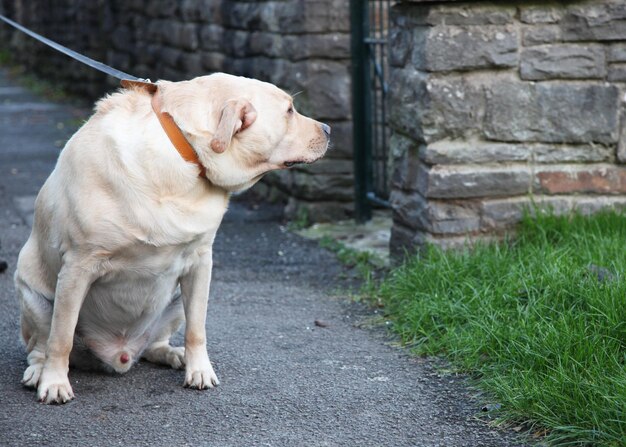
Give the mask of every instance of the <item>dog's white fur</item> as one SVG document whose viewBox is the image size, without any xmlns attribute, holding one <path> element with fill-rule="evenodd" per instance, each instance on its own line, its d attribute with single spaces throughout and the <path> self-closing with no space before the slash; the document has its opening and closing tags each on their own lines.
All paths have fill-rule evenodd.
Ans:
<svg viewBox="0 0 626 447">
<path fill-rule="evenodd" d="M 151 94 L 141 89 L 122 90 L 99 101 L 94 115 L 68 142 L 36 200 L 34 226 L 30 237 L 20 253 L 14 281 L 21 305 L 21 333 L 28 350 L 28 365 L 22 383 L 37 388 L 37 398 L 46 403 L 64 403 L 74 397 L 68 378 L 69 364 L 86 365 L 96 363 L 123 374 L 139 357 L 176 368 L 186 367 L 184 386 L 203 389 L 219 384 L 206 351 L 205 321 L 212 264 L 212 245 L 231 193 L 249 187 L 268 171 L 284 168 L 294 162 L 312 162 L 324 155 L 329 141 L 323 125 L 293 111 L 291 97 L 271 84 L 222 73 L 182 82 L 158 82 L 165 112 L 171 113 L 207 169 L 206 180 L 198 176 L 199 167 L 183 160 L 163 131 L 151 107 Z M 185 347 L 171 347 L 168 339 L 186 319 Z"/>
</svg>

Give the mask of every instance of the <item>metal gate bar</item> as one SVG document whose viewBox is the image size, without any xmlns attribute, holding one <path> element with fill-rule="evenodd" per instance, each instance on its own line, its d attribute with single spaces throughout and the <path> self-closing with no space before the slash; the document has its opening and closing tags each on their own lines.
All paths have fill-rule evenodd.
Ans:
<svg viewBox="0 0 626 447">
<path fill-rule="evenodd" d="M 388 207 L 389 187 L 388 162 L 388 144 L 387 109 L 388 87 L 386 80 L 388 17 L 391 0 L 351 0 L 352 38 L 354 154 L 355 168 L 355 208 L 357 221 L 365 221 L 370 219 L 373 205 Z"/>
</svg>

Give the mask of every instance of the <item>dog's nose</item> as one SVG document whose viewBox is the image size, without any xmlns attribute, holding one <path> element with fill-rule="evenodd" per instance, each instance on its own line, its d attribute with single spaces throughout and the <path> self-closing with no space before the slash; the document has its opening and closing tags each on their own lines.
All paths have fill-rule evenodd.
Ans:
<svg viewBox="0 0 626 447">
<path fill-rule="evenodd" d="M 327 137 L 330 137 L 331 132 L 331 128 L 327 124 L 321 123 L 321 126 L 323 130 Z"/>
</svg>

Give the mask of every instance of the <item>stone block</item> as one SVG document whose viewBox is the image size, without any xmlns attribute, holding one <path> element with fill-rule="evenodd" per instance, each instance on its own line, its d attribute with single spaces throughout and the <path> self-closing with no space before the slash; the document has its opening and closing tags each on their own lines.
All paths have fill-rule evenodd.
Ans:
<svg viewBox="0 0 626 447">
<path fill-rule="evenodd" d="M 284 57 L 293 61 L 297 61 L 314 58 L 327 59 L 350 59 L 350 35 L 342 33 L 332 32 L 334 33 L 286 36 L 283 41 L 282 36 L 274 34 L 274 39 L 280 41 L 282 45 L 278 45 L 274 42 L 269 43 L 267 47 L 273 49 L 273 54 L 277 57 Z"/>
<path fill-rule="evenodd" d="M 349 3 L 344 0 L 308 0 L 305 2 L 292 2 L 296 8 L 300 8 L 304 9 L 303 23 L 298 24 L 296 20 L 292 21 L 288 15 L 285 21 L 289 23 L 289 27 L 297 33 L 307 32 L 308 33 L 343 32 L 350 33 L 350 12 Z"/>
<path fill-rule="evenodd" d="M 223 0 L 191 0 L 198 3 L 198 12 L 200 21 L 206 23 L 223 23 L 222 9 L 223 7 Z"/>
<path fill-rule="evenodd" d="M 511 26 L 473 26 L 461 27 L 443 25 L 430 28 L 416 28 L 413 47 L 412 63 L 415 67 L 429 71 L 446 71 L 491 68 L 512 67 L 517 65 L 518 57 L 518 34 L 517 29 Z"/>
<path fill-rule="evenodd" d="M 516 7 L 508 5 L 491 5 L 471 4 L 467 3 L 465 4 L 408 5 L 404 4 L 397 5 L 392 8 L 393 14 L 401 16 L 408 26 L 422 25 L 500 25 L 513 23 L 516 13 Z"/>
<path fill-rule="evenodd" d="M 179 69 L 171 67 L 163 67 L 161 71 L 163 74 L 158 76 L 158 79 L 167 79 L 168 81 L 172 81 L 176 82 L 181 81 L 187 81 L 187 73 Z"/>
<path fill-rule="evenodd" d="M 626 3 L 619 1 L 612 1 L 598 4 L 587 3 L 587 4 L 569 6 L 562 20 L 563 34 L 564 41 L 611 41 L 626 40 Z"/>
<path fill-rule="evenodd" d="M 575 196 L 571 198 L 572 210 L 575 210 L 581 214 L 588 215 L 596 213 L 602 210 L 610 210 L 608 209 L 622 211 L 626 210 L 626 197 L 597 196 L 583 197 Z"/>
<path fill-rule="evenodd" d="M 546 24 L 559 22 L 563 16 L 564 12 L 563 7 L 549 6 L 520 6 L 520 21 L 529 24 Z"/>
<path fill-rule="evenodd" d="M 222 48 L 222 42 L 223 38 L 224 30 L 221 26 L 213 24 L 201 26 L 199 33 L 199 41 L 200 47 L 204 50 L 216 52 L 221 52 Z"/>
<path fill-rule="evenodd" d="M 285 217 L 289 219 L 295 219 L 305 214 L 309 223 L 334 222 L 347 219 L 353 216 L 354 212 L 354 207 L 352 203 L 331 201 L 319 201 L 311 202 L 297 199 L 293 197 L 289 197 L 287 206 L 285 208 Z"/>
<path fill-rule="evenodd" d="M 620 132 L 618 144 L 617 149 L 617 161 L 620 163 L 626 163 L 626 114 L 622 114 L 620 121 Z"/>
<path fill-rule="evenodd" d="M 419 243 L 420 239 L 417 234 L 416 230 L 402 226 L 401 224 L 394 222 L 391 230 L 390 245 L 390 257 L 394 262 L 399 263 L 406 257 L 416 252 L 420 247 Z"/>
<path fill-rule="evenodd" d="M 185 23 L 180 26 L 178 30 L 177 43 L 180 48 L 190 51 L 196 51 L 199 47 L 199 29 L 197 24 L 191 23 Z"/>
<path fill-rule="evenodd" d="M 389 31 L 389 65 L 396 67 L 404 67 L 408 60 L 409 55 L 412 53 L 414 40 L 412 37 L 412 32 L 397 26 L 391 28 Z"/>
<path fill-rule="evenodd" d="M 391 68 L 390 85 L 394 86 L 391 92 L 390 103 L 394 105 L 390 111 L 390 122 L 392 127 L 402 133 L 412 137 L 419 142 L 431 142 L 446 138 L 456 138 L 461 137 L 482 127 L 485 100 L 482 86 L 469 81 L 462 76 L 450 76 L 443 78 L 434 78 L 416 70 Z"/>
<path fill-rule="evenodd" d="M 512 227 L 520 222 L 525 212 L 535 215 L 537 211 L 562 215 L 575 211 L 586 215 L 595 213 L 601 210 L 611 209 L 624 210 L 626 206 L 626 197 L 612 196 L 600 196 L 596 195 L 588 196 L 555 196 L 538 195 L 533 196 L 488 200 L 480 204 L 482 216 L 481 226 L 484 231 L 490 231 Z"/>
<path fill-rule="evenodd" d="M 276 186 L 285 191 L 290 191 L 291 188 L 293 188 L 294 180 L 294 170 L 277 170 L 269 173 L 263 177 L 263 181 L 269 185 Z"/>
<path fill-rule="evenodd" d="M 535 188 L 538 192 L 550 194 L 570 194 L 574 193 L 583 194 L 622 194 L 626 193 L 626 167 L 619 166 L 608 164 L 600 164 L 598 165 L 567 165 L 552 167 L 543 167 L 537 170 L 536 175 Z"/>
<path fill-rule="evenodd" d="M 217 72 L 224 71 L 224 62 L 226 58 L 222 53 L 216 52 L 201 52 L 203 68 L 210 73 L 211 72 Z"/>
<path fill-rule="evenodd" d="M 532 144 L 530 146 L 532 153 L 532 160 L 538 163 L 568 163 L 573 162 L 586 163 L 609 162 L 614 160 L 614 146 L 610 146 L 598 144 L 586 145 L 585 144 L 577 145 Z"/>
<path fill-rule="evenodd" d="M 608 70 L 608 80 L 612 82 L 626 82 L 626 63 L 616 63 L 614 64 L 610 64 Z"/>
<path fill-rule="evenodd" d="M 250 32 L 239 30 L 233 30 L 225 29 L 223 35 L 221 49 L 226 55 L 241 58 L 252 57 L 257 55 L 250 51 L 248 43 L 251 36 Z"/>
<path fill-rule="evenodd" d="M 276 16 L 276 4 L 272 2 L 271 3 L 259 2 L 222 2 L 221 10 L 223 21 L 223 26 L 233 29 L 247 30 L 252 31 L 268 29 L 275 20 L 269 21 L 264 20 L 263 13 L 268 12 L 273 13 L 272 15 Z"/>
<path fill-rule="evenodd" d="M 509 198 L 482 201 L 480 206 L 481 208 L 481 227 L 486 230 L 491 230 L 510 227 L 521 221 L 525 209 L 528 209 L 531 205 L 531 199 L 528 197 L 515 197 Z"/>
<path fill-rule="evenodd" d="M 487 86 L 487 99 L 484 134 L 488 139 L 504 141 L 526 141 L 556 143 L 598 143 L 611 144 L 617 142 L 618 90 L 616 86 L 605 84 L 535 83 L 523 83 L 503 81 Z"/>
<path fill-rule="evenodd" d="M 151 65 L 156 64 L 158 59 L 161 52 L 161 48 L 160 44 L 145 44 L 147 45 L 142 45 L 137 53 L 137 57 L 136 62 L 139 65 Z"/>
<path fill-rule="evenodd" d="M 274 83 L 290 91 L 291 86 L 283 82 L 285 74 L 288 68 L 286 60 L 269 58 L 262 56 L 257 57 L 243 58 L 224 58 L 223 70 L 236 75 L 256 78 L 260 80 Z"/>
<path fill-rule="evenodd" d="M 284 46 L 287 36 L 283 36 L 279 34 L 262 31 L 257 31 L 250 33 L 240 31 L 249 37 L 246 40 L 246 47 L 242 49 L 246 57 L 251 56 L 256 56 L 260 55 L 270 57 L 285 57 L 285 53 Z"/>
<path fill-rule="evenodd" d="M 170 67 L 175 68 L 179 67 L 179 64 L 182 53 L 181 51 L 175 48 L 169 47 L 163 47 L 160 51 L 158 58 L 160 63 L 162 63 Z"/>
<path fill-rule="evenodd" d="M 187 78 L 189 79 L 206 74 L 206 70 L 204 68 L 204 64 L 202 54 L 198 52 L 192 53 L 185 53 L 187 52 L 181 54 L 179 61 L 180 68 L 187 74 Z"/>
<path fill-rule="evenodd" d="M 285 69 L 285 73 L 290 79 L 284 78 L 277 82 L 288 91 L 295 92 L 302 90 L 302 94 L 296 96 L 298 109 L 307 115 L 323 120 L 341 120 L 351 117 L 351 77 L 347 65 L 341 62 L 326 60 L 308 60 L 310 61 L 296 63 L 289 66 L 289 70 Z"/>
<path fill-rule="evenodd" d="M 608 62 L 626 62 L 626 43 L 616 43 L 618 44 L 613 44 L 609 46 L 609 50 L 607 58 Z"/>
<path fill-rule="evenodd" d="M 601 45 L 587 44 L 583 45 L 569 44 L 558 44 L 534 47 L 522 50 L 520 58 L 520 77 L 525 80 L 572 79 L 604 78 L 606 74 L 605 48 Z"/>
<path fill-rule="evenodd" d="M 165 66 L 162 70 L 163 75 L 158 77 L 161 79 L 164 79 L 176 82 L 179 81 L 187 80 L 187 76 L 185 72 L 179 69 L 173 67 L 169 67 Z"/>
<path fill-rule="evenodd" d="M 167 20 L 163 19 L 155 20 L 157 19 L 149 21 L 146 37 L 148 41 L 156 43 L 161 43 L 170 42 L 173 36 L 177 35 L 178 26 L 176 21 L 172 20 Z"/>
<path fill-rule="evenodd" d="M 223 2 L 222 12 L 225 26 L 235 29 L 251 31 L 269 31 L 287 34 L 298 34 L 336 32 L 350 32 L 349 4 L 343 0 L 307 0 L 307 2 L 290 1 L 286 2 Z"/>
<path fill-rule="evenodd" d="M 595 163 L 613 160 L 614 147 L 597 144 L 582 144 L 578 145 L 529 143 L 518 144 L 506 143 L 497 143 L 469 139 L 471 140 L 442 140 L 420 147 L 419 156 L 423 162 L 430 165 L 441 164 L 454 164 L 520 162 L 551 163 L 566 163 L 570 162 L 585 163 Z"/>
<path fill-rule="evenodd" d="M 352 175 L 354 164 L 352 160 L 343 160 L 323 158 L 324 159 L 319 160 L 312 164 L 298 165 L 291 169 L 297 171 L 307 173 L 310 175 Z"/>
<path fill-rule="evenodd" d="M 144 8 L 145 13 L 150 17 L 156 18 L 157 17 L 172 17 L 176 15 L 178 11 L 179 2 L 175 1 L 163 0 L 156 0 L 145 3 Z"/>
<path fill-rule="evenodd" d="M 389 144 L 390 148 L 392 168 L 391 182 L 392 188 L 403 190 L 415 190 L 417 175 L 420 163 L 417 156 L 418 150 L 418 144 L 412 139 L 398 133 L 392 133 Z"/>
<path fill-rule="evenodd" d="M 530 46 L 553 43 L 558 42 L 562 40 L 562 30 L 560 26 L 556 25 L 542 25 L 540 26 L 536 26 L 524 27 L 522 31 L 522 44 L 525 46 Z"/>
<path fill-rule="evenodd" d="M 602 145 L 565 145 L 526 143 L 521 144 L 499 143 L 471 140 L 451 140 L 445 139 L 426 145 L 420 146 L 419 158 L 427 164 L 456 164 L 516 162 L 554 163 L 573 162 L 597 162 L 612 161 L 614 147 Z"/>
<path fill-rule="evenodd" d="M 499 162 L 523 162 L 532 160 L 532 150 L 530 145 L 525 145 L 466 140 L 454 140 L 444 139 L 425 145 L 420 148 L 420 159 L 429 165 L 440 164 L 488 163 Z"/>
<path fill-rule="evenodd" d="M 203 2 L 196 0 L 179 0 L 180 15 L 185 22 L 197 22 L 202 20 L 202 10 L 204 7 Z"/>
<path fill-rule="evenodd" d="M 407 228 L 424 230 L 427 225 L 427 220 L 425 216 L 425 212 L 427 200 L 415 192 L 409 193 L 399 190 L 392 190 L 389 199 L 392 209 L 392 215 L 395 223 L 399 223 Z"/>
<path fill-rule="evenodd" d="M 457 203 L 427 200 L 415 192 L 409 193 L 398 190 L 393 190 L 390 199 L 392 204 L 394 221 L 406 227 L 437 234 L 461 234 L 480 230 L 480 217 L 472 201 L 465 201 Z"/>
<path fill-rule="evenodd" d="M 481 202 L 480 207 L 482 217 L 481 222 L 482 229 L 486 231 L 491 231 L 498 229 L 510 228 L 519 223 L 526 212 L 532 215 L 538 210 L 546 212 L 553 212 L 557 214 L 563 214 L 572 210 L 572 204 L 571 197 L 564 196 L 560 197 L 548 196 L 526 196 L 518 197 L 486 200 Z"/>
<path fill-rule="evenodd" d="M 390 103 L 392 106 L 389 111 L 389 118 L 391 127 L 400 133 L 408 135 L 419 141 L 424 141 L 424 133 L 422 123 L 423 119 L 421 115 L 429 105 L 426 101 L 428 94 L 426 87 L 428 77 L 425 73 L 415 70 L 411 67 L 405 68 L 399 68 L 391 67 L 389 83 L 393 87 L 390 91 Z"/>
<path fill-rule="evenodd" d="M 503 164 L 495 166 L 483 166 L 479 165 L 471 166 L 439 165 L 431 167 L 422 166 L 418 174 L 417 183 L 418 190 L 423 197 L 445 199 L 508 196 L 524 194 L 530 191 L 532 178 L 531 168 L 527 165 L 513 164 Z"/>
<path fill-rule="evenodd" d="M 131 29 L 127 26 L 118 26 L 111 35 L 111 39 L 112 47 L 119 50 L 127 51 L 130 49 L 128 48 L 133 42 L 133 38 Z"/>
<path fill-rule="evenodd" d="M 293 184 L 290 189 L 291 194 L 301 199 L 310 200 L 320 200 L 351 201 L 354 197 L 354 178 L 350 175 L 333 175 L 321 174 L 311 175 L 307 172 L 293 170 Z"/>
</svg>

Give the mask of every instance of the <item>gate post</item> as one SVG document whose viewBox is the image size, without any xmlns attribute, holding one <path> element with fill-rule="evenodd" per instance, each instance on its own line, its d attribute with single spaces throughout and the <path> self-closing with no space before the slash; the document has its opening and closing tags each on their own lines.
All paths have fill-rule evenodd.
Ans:
<svg viewBox="0 0 626 447">
<path fill-rule="evenodd" d="M 355 185 L 355 216 L 357 221 L 361 223 L 371 219 L 371 205 L 368 199 L 367 194 L 370 189 L 371 153 L 371 112 L 369 91 L 370 83 L 369 54 L 369 47 L 365 44 L 366 30 L 369 25 L 368 14 L 368 0 L 350 0 L 351 25 L 352 99 L 354 171 Z"/>
</svg>

